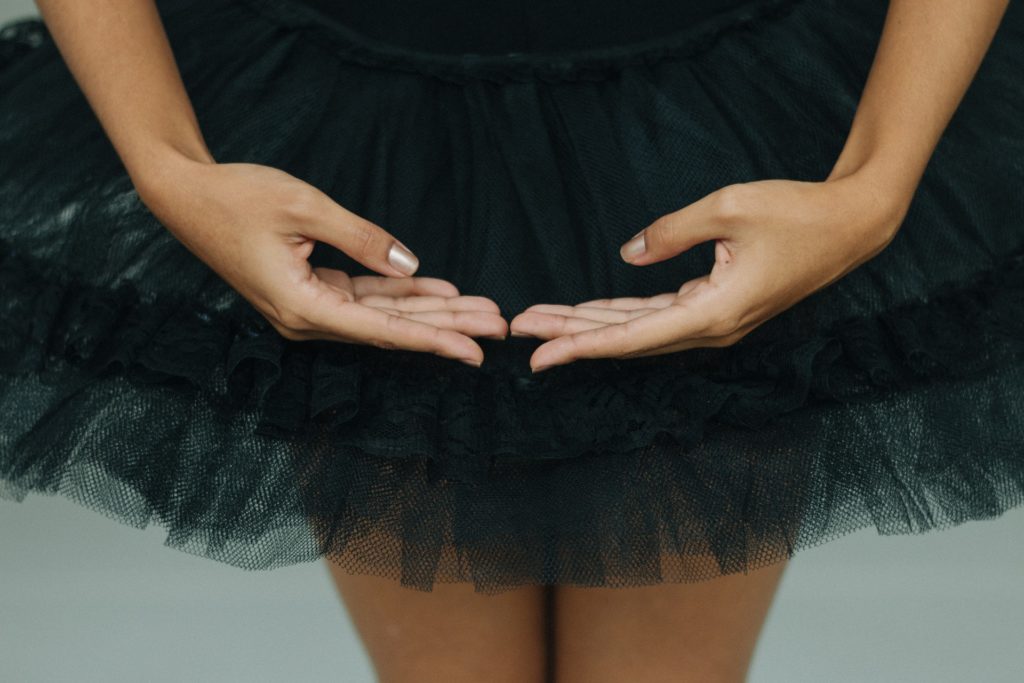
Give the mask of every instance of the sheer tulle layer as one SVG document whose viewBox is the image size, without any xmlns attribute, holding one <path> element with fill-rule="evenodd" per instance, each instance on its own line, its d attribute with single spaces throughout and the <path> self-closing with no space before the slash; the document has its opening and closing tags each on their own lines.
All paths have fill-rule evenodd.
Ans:
<svg viewBox="0 0 1024 683">
<path fill-rule="evenodd" d="M 387 575 L 426 590 L 436 581 L 471 581 L 488 593 L 525 583 L 628 585 L 707 578 L 749 570 L 867 525 L 886 533 L 915 533 L 1000 514 L 1024 501 L 1024 206 L 1024 90 L 1023 11 L 1013 7 L 934 157 L 899 235 L 878 257 L 758 328 L 734 346 L 635 359 L 581 361 L 531 376 L 527 361 L 536 339 L 481 340 L 487 359 L 479 370 L 436 356 L 343 344 L 287 341 L 163 228 L 143 205 L 40 23 L 28 20 L 0 32 L 0 244 L 0 495 L 19 501 L 28 493 L 60 493 L 131 525 L 162 524 L 170 546 L 253 570 L 329 557 L 353 570 Z M 396 234 L 420 256 L 422 274 L 449 278 L 465 292 L 493 297 L 508 317 L 531 304 L 672 291 L 711 266 L 710 244 L 644 269 L 617 262 L 618 245 L 650 221 L 728 183 L 767 177 L 820 180 L 838 154 L 867 71 L 885 10 L 872 2 L 766 2 L 730 18 L 686 27 L 653 52 L 646 46 L 542 56 L 436 62 L 414 52 L 394 53 L 309 17 L 289 3 L 163 1 L 165 23 L 208 142 L 217 160 L 263 163 L 288 170 Z M 368 272 L 341 253 L 318 246 L 314 262 Z"/>
</svg>

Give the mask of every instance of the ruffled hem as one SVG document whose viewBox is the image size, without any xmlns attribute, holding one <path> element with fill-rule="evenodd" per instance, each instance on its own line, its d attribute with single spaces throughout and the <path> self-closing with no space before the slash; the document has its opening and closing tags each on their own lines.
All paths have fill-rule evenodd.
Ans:
<svg viewBox="0 0 1024 683">
<path fill-rule="evenodd" d="M 0 176 L 0 385 L 0 498 L 58 492 L 135 527 L 156 521 L 167 529 L 166 545 L 248 569 L 265 569 L 328 556 L 352 571 L 385 575 L 426 590 L 436 581 L 469 581 L 488 593 L 523 584 L 640 585 L 746 571 L 871 524 L 882 533 L 915 533 L 998 515 L 1024 501 L 1020 386 L 1024 386 L 1024 255 L 1016 152 L 1021 149 L 1019 89 L 1019 12 L 953 123 L 899 237 L 877 258 L 755 330 L 734 346 L 634 359 L 579 361 L 532 376 L 527 362 L 537 339 L 481 340 L 486 359 L 481 369 L 427 354 L 329 342 L 289 342 L 147 215 L 51 44 L 30 58 L 20 39 L 3 46 L 0 143 L 12 172 Z M 326 58 L 338 35 L 317 43 L 252 14 L 246 4 L 168 0 L 166 21 L 190 94 L 219 158 L 253 159 L 293 171 L 413 242 L 421 225 L 432 231 L 417 253 L 465 290 L 505 297 L 506 303 L 665 290 L 702 265 L 694 252 L 680 256 L 661 277 L 655 267 L 612 271 L 605 250 L 631 225 L 695 194 L 736 179 L 817 173 L 833 158 L 864 76 L 881 12 L 875 2 L 802 3 L 803 12 L 732 42 L 724 31 L 711 58 L 676 68 L 603 71 L 623 78 L 588 88 L 437 88 L 432 79 L 398 78 Z M 364 173 L 338 171 L 342 158 L 366 160 Z M 674 131 L 670 144 L 651 132 Z"/>
<path fill-rule="evenodd" d="M 755 30 L 762 24 L 783 17 L 804 0 L 759 0 L 723 12 L 693 27 L 659 39 L 606 48 L 593 48 L 551 53 L 508 53 L 501 55 L 474 54 L 446 55 L 417 51 L 375 40 L 357 33 L 337 21 L 301 4 L 268 0 L 238 0 L 256 11 L 289 28 L 304 30 L 345 61 L 377 69 L 392 69 L 429 76 L 442 81 L 463 84 L 475 81 L 498 83 L 540 81 L 550 83 L 577 81 L 598 81 L 613 78 L 624 68 L 695 56 L 708 50 L 726 33 Z"/>
<path fill-rule="evenodd" d="M 176 384 L 186 391 L 199 390 L 232 407 L 255 410 L 257 434 L 298 442 L 328 432 L 334 442 L 385 457 L 426 456 L 449 468 L 447 476 L 476 480 L 501 464 L 566 459 L 596 453 L 626 453 L 667 438 L 689 450 L 714 423 L 755 430 L 786 413 L 824 402 L 871 401 L 921 383 L 978 376 L 1024 356 L 1024 249 L 968 282 L 946 284 L 924 299 L 905 303 L 873 315 L 844 318 L 813 336 L 757 342 L 754 333 L 730 347 L 609 361 L 585 359 L 532 376 L 527 360 L 538 340 L 511 337 L 505 341 L 482 340 L 487 358 L 478 370 L 429 354 L 331 342 L 286 340 L 244 300 L 227 313 L 204 310 L 186 299 L 144 296 L 128 282 L 114 289 L 96 288 L 58 271 L 53 272 L 0 241 L 0 372 L 46 374 L 55 363 L 72 362 L 96 377 L 123 371 L 144 381 Z M 707 354 L 707 363 L 690 363 L 697 351 Z"/>
</svg>

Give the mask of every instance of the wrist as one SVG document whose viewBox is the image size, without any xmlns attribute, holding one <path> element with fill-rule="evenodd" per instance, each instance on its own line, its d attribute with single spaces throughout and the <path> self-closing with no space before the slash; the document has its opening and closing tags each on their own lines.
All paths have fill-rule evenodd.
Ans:
<svg viewBox="0 0 1024 683">
<path fill-rule="evenodd" d="M 859 238 L 871 242 L 879 241 L 881 245 L 887 244 L 895 235 L 901 226 L 911 203 L 913 192 L 891 181 L 891 176 L 879 171 L 877 166 L 865 165 L 854 169 L 842 168 L 830 174 L 824 182 L 835 187 L 856 205 L 862 219 L 850 222 L 850 226 L 860 234 Z"/>
<path fill-rule="evenodd" d="M 923 170 L 909 164 L 888 158 L 879 154 L 859 155 L 850 154 L 844 149 L 825 181 L 830 182 L 845 180 L 862 188 L 863 192 L 873 200 L 872 206 L 879 211 L 881 219 L 902 221 L 916 192 Z"/>
<path fill-rule="evenodd" d="M 145 158 L 126 163 L 129 175 L 143 203 L 148 205 L 157 200 L 177 175 L 198 164 L 206 165 L 217 163 L 205 147 L 181 148 L 168 144 L 159 144 L 148 149 Z"/>
<path fill-rule="evenodd" d="M 830 181 L 855 175 L 861 181 L 874 185 L 879 201 L 895 210 L 910 203 L 919 183 L 924 170 L 924 163 L 919 163 L 910 159 L 893 154 L 886 154 L 876 149 L 862 149 L 848 144 L 843 149 L 826 179 Z"/>
</svg>

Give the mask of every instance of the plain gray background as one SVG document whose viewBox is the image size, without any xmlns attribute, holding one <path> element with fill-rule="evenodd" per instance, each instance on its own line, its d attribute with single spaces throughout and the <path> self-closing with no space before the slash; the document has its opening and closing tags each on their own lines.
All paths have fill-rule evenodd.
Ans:
<svg viewBox="0 0 1024 683">
<path fill-rule="evenodd" d="M 177 682 L 251 683 L 269 681 L 372 683 L 369 664 L 323 565 L 318 562 L 265 572 L 248 572 L 163 547 L 163 529 L 129 529 L 64 499 L 35 496 L 22 503 L 0 502 L 0 680 L 8 683 Z M 798 554 L 787 570 L 757 650 L 749 683 L 964 683 L 1020 683 L 1024 675 L 1024 507 L 1000 517 L 921 536 L 882 537 L 870 528 Z M 0 0 L 0 22 L 36 13 L 30 0 Z"/>
</svg>

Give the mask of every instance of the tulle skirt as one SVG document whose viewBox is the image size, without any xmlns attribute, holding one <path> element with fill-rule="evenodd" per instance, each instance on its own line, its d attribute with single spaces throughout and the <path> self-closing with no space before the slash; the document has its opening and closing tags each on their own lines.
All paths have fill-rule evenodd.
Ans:
<svg viewBox="0 0 1024 683">
<path fill-rule="evenodd" d="M 989 51 L 933 156 L 896 238 L 874 258 L 765 323 L 733 345 L 626 359 L 584 359 L 532 375 L 528 361 L 538 338 L 479 339 L 486 356 L 480 369 L 427 353 L 336 342 L 286 340 L 240 295 L 173 237 L 146 208 L 41 21 L 10 22 L 0 33 L 0 496 L 18 502 L 31 493 L 62 495 L 132 527 L 163 526 L 167 546 L 246 569 L 268 569 L 323 558 L 428 591 L 435 582 L 470 581 L 483 593 L 534 583 L 621 586 L 700 580 L 754 569 L 866 526 L 885 534 L 918 533 L 998 516 L 1024 499 L 1024 9 L 1012 2 Z M 394 234 L 419 256 L 419 275 L 448 278 L 464 293 L 491 297 L 509 319 L 531 304 L 661 294 L 711 270 L 710 242 L 661 263 L 637 268 L 618 259 L 618 245 L 654 220 L 728 184 L 767 178 L 824 180 L 842 148 L 879 38 L 887 3 L 876 0 L 732 0 L 650 4 L 652 21 L 623 22 L 608 8 L 573 31 L 566 3 L 543 5 L 510 26 L 493 4 L 476 14 L 389 13 L 386 5 L 257 0 L 163 0 L 157 3 L 206 140 L 217 161 L 259 163 L 286 170 Z M 322 242 L 310 261 L 359 274 L 371 272 Z"/>
</svg>

